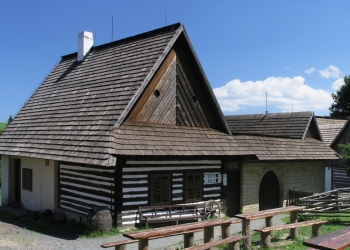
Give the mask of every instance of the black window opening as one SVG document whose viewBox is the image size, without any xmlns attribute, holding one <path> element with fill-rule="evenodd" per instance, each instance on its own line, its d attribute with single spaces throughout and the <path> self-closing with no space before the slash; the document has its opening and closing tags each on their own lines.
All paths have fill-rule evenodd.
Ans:
<svg viewBox="0 0 350 250">
<path fill-rule="evenodd" d="M 152 195 L 151 204 L 154 205 L 159 205 L 170 204 L 171 202 L 170 175 L 171 174 L 163 174 L 161 175 L 154 175 L 152 176 L 151 187 L 152 192 L 151 190 Z"/>
<path fill-rule="evenodd" d="M 185 175 L 185 202 L 197 202 L 202 200 L 202 189 L 203 177 L 202 173 L 189 173 Z"/>
<path fill-rule="evenodd" d="M 32 187 L 33 179 L 32 169 L 22 168 L 22 189 L 25 190 L 32 191 Z"/>
</svg>

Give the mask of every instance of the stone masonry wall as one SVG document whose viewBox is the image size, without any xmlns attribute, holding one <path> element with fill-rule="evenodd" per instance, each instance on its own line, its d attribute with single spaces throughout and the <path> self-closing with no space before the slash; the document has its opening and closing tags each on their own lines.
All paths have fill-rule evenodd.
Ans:
<svg viewBox="0 0 350 250">
<path fill-rule="evenodd" d="M 280 187 L 280 206 L 285 206 L 288 199 L 288 191 L 291 190 L 313 192 L 324 192 L 325 174 L 325 162 L 323 161 L 284 162 L 263 162 L 251 161 L 242 163 L 241 190 L 241 203 L 242 213 L 254 212 L 259 210 L 259 189 L 261 181 L 265 174 L 269 171 L 273 171 L 278 179 Z"/>
</svg>

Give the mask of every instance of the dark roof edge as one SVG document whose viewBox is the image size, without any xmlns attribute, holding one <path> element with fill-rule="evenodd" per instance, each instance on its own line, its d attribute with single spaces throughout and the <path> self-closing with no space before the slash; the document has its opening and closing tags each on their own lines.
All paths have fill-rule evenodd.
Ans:
<svg viewBox="0 0 350 250">
<path fill-rule="evenodd" d="M 171 39 L 161 55 L 157 60 L 156 62 L 150 71 L 150 72 L 146 77 L 140 87 L 130 101 L 127 106 L 124 110 L 119 117 L 117 122 L 114 126 L 114 129 L 119 128 L 121 124 L 122 124 L 141 95 L 146 88 L 153 77 L 156 73 L 158 69 L 163 62 L 180 35 L 183 31 L 183 25 L 181 24 L 178 28 L 176 32 Z"/>
<path fill-rule="evenodd" d="M 344 132 L 349 125 L 350 121 L 350 117 L 343 126 L 342 128 L 337 135 L 333 140 L 330 145 L 330 146 L 332 149 L 335 145 L 335 143 L 338 139 Z"/>
<path fill-rule="evenodd" d="M 153 30 L 142 33 L 132 36 L 124 38 L 114 41 L 96 46 L 92 46 L 91 50 L 96 49 L 98 49 L 113 45 L 115 45 L 129 41 L 138 39 L 145 36 L 150 36 L 150 35 L 171 30 L 175 30 L 179 28 L 182 24 L 180 23 L 176 23 L 166 26 Z M 73 52 L 73 53 L 61 56 L 62 59 L 66 59 L 71 57 L 73 56 L 77 56 L 77 52 Z"/>
<path fill-rule="evenodd" d="M 223 113 L 216 98 L 204 71 L 200 62 L 194 49 L 187 33 L 184 27 L 183 28 L 183 32 L 190 49 L 195 60 L 202 76 L 205 82 L 207 88 L 215 104 L 215 108 L 220 117 L 223 127 L 230 136 L 231 134 L 231 130 L 230 130 Z"/>
</svg>

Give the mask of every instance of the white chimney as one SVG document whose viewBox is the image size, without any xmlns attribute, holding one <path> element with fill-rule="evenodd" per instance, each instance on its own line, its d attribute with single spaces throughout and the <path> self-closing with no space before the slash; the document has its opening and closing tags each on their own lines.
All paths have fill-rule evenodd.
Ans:
<svg viewBox="0 0 350 250">
<path fill-rule="evenodd" d="M 78 34 L 78 61 L 82 61 L 87 53 L 88 53 L 90 49 L 93 45 L 93 35 L 91 32 L 85 31 L 83 31 Z"/>
</svg>

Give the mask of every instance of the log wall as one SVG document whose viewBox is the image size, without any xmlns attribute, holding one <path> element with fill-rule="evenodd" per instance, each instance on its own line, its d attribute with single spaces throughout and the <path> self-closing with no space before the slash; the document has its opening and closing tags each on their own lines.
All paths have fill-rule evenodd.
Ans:
<svg viewBox="0 0 350 250">
<path fill-rule="evenodd" d="M 88 214 L 89 210 L 96 206 L 107 206 L 113 214 L 114 210 L 114 173 L 115 169 L 106 167 L 86 166 L 76 165 L 61 163 L 59 170 L 59 187 L 60 207 L 76 212 L 84 214 Z"/>
<path fill-rule="evenodd" d="M 150 191 L 150 179 L 152 174 L 160 174 L 171 173 L 171 204 L 184 204 L 185 193 L 184 186 L 184 174 L 190 172 L 213 173 L 221 173 L 221 160 L 202 161 L 129 161 L 123 165 L 117 167 L 122 167 L 121 190 L 121 195 L 116 199 L 118 215 L 117 216 L 117 223 L 118 227 L 132 227 L 139 224 L 137 212 L 139 206 L 144 206 L 151 205 L 149 193 Z M 217 200 L 221 198 L 221 194 L 220 194 L 222 182 L 209 184 L 204 183 L 204 175 L 203 177 L 203 182 L 202 199 L 201 203 L 208 200 L 213 199 Z"/>
</svg>

